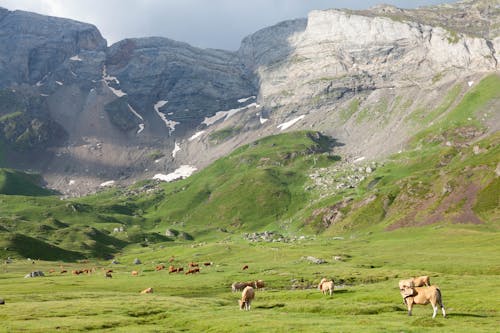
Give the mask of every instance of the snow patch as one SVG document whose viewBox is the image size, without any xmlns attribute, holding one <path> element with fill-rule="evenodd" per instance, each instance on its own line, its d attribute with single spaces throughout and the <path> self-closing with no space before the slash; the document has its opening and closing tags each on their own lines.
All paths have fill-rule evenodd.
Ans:
<svg viewBox="0 0 500 333">
<path fill-rule="evenodd" d="M 137 112 L 132 108 L 130 104 L 127 104 L 129 109 L 135 116 L 143 121 L 144 121 L 143 117 Z"/>
<path fill-rule="evenodd" d="M 46 94 L 40 94 L 40 96 L 44 97 L 48 97 L 50 95 Z"/>
<path fill-rule="evenodd" d="M 127 95 L 127 94 L 120 89 L 116 89 L 108 85 L 108 87 L 117 97 L 121 97 Z"/>
<path fill-rule="evenodd" d="M 197 132 L 188 139 L 188 141 L 192 141 L 196 139 L 205 133 L 207 131 L 199 131 Z"/>
<path fill-rule="evenodd" d="M 137 130 L 136 134 L 139 134 L 144 130 L 145 126 L 145 125 L 141 123 L 142 124 L 137 125 L 139 126 L 138 132 Z"/>
<path fill-rule="evenodd" d="M 358 158 L 357 157 L 354 161 L 353 159 L 353 163 L 361 162 L 361 161 L 365 160 L 365 157 L 363 156 Z"/>
<path fill-rule="evenodd" d="M 55 81 L 58 85 L 62 86 L 63 84 L 63 82 L 59 81 Z"/>
<path fill-rule="evenodd" d="M 162 181 L 171 182 L 178 179 L 183 179 L 188 177 L 197 170 L 197 168 L 189 165 L 181 165 L 180 167 L 173 172 L 166 175 L 162 174 L 157 174 L 152 178 Z"/>
<path fill-rule="evenodd" d="M 474 81 L 468 81 L 468 86 L 471 87 L 474 83 Z"/>
<path fill-rule="evenodd" d="M 39 87 L 43 85 L 43 82 L 42 81 L 38 81 L 36 84 L 37 87 Z"/>
<path fill-rule="evenodd" d="M 180 145 L 176 142 L 175 142 L 173 151 L 172 152 L 172 157 L 175 158 L 177 151 L 178 153 L 181 149 Z"/>
<path fill-rule="evenodd" d="M 301 115 L 301 116 L 295 118 L 287 122 L 281 124 L 277 126 L 281 131 L 285 130 L 292 126 L 299 121 L 305 118 L 305 115 Z"/>
<path fill-rule="evenodd" d="M 238 99 L 239 104 L 240 103 L 244 103 L 251 99 L 255 99 L 257 97 L 255 96 L 250 96 L 250 97 Z"/>
<path fill-rule="evenodd" d="M 169 131 L 169 136 L 174 130 L 175 132 L 175 126 L 180 123 L 175 121 L 169 120 L 167 118 L 165 114 L 159 110 L 159 109 L 169 102 L 165 100 L 161 100 L 154 104 L 154 109 L 158 116 L 162 119 Z"/>
<path fill-rule="evenodd" d="M 69 184 L 70 186 L 75 184 L 75 180 L 69 180 L 68 186 Z"/>
<path fill-rule="evenodd" d="M 257 108 L 261 106 L 256 103 L 251 103 L 251 104 L 244 106 L 240 108 L 233 109 L 226 111 L 218 111 L 214 116 L 210 117 L 205 117 L 204 121 L 202 123 L 207 125 L 208 126 L 209 126 L 221 119 L 225 119 L 222 121 L 224 121 L 228 119 L 235 114 L 241 111 L 251 107 L 255 107 Z"/>
<path fill-rule="evenodd" d="M 78 56 L 80 55 L 75 55 L 76 56 L 72 56 L 70 59 L 70 60 L 75 61 L 82 61 L 83 59 Z"/>
<path fill-rule="evenodd" d="M 115 181 L 113 180 L 109 180 L 111 181 L 107 181 L 100 184 L 100 187 L 106 187 L 111 186 L 115 184 Z"/>
</svg>

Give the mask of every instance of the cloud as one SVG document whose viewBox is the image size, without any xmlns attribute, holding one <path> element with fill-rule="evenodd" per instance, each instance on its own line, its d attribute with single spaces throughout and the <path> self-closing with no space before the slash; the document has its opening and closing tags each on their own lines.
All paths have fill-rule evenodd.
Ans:
<svg viewBox="0 0 500 333">
<path fill-rule="evenodd" d="M 20 9 L 53 16 L 64 17 L 95 24 L 110 44 L 128 37 L 162 36 L 189 43 L 195 46 L 234 50 L 238 48 L 241 40 L 246 36 L 260 29 L 287 19 L 306 17 L 308 12 L 314 9 L 339 8 L 367 8 L 382 2 L 393 4 L 400 7 L 413 7 L 447 2 L 443 0 L 427 0 L 423 1 L 403 0 L 259 0 L 246 1 L 224 0 L 101 0 L 0 0 L 0 6 L 10 9 Z"/>
</svg>

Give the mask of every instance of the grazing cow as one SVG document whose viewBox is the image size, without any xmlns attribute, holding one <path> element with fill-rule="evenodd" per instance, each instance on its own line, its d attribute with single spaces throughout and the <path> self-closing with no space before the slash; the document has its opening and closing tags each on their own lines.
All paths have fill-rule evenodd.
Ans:
<svg viewBox="0 0 500 333">
<path fill-rule="evenodd" d="M 61 274 L 67 273 L 67 270 L 64 270 L 64 269 L 60 271 L 60 275 Z"/>
<path fill-rule="evenodd" d="M 261 289 L 265 287 L 265 284 L 263 280 L 258 280 L 254 281 L 253 287 L 256 289 Z"/>
<path fill-rule="evenodd" d="M 49 272 L 50 273 L 54 273 L 55 271 L 55 269 L 49 269 L 48 273 Z"/>
<path fill-rule="evenodd" d="M 318 286 L 318 290 L 320 290 L 323 294 L 324 296 L 328 291 L 329 293 L 329 295 L 332 296 L 334 289 L 334 281 L 332 280 L 327 280 L 326 278 L 322 278 Z"/>
<path fill-rule="evenodd" d="M 79 275 L 83 273 L 83 271 L 81 270 L 72 270 L 72 274 L 75 275 Z"/>
<path fill-rule="evenodd" d="M 430 278 L 427 276 L 419 276 L 421 277 L 416 277 L 404 280 L 400 280 L 399 282 L 399 286 L 400 290 L 404 289 L 405 287 L 409 288 L 426 286 L 430 286 Z"/>
<path fill-rule="evenodd" d="M 135 271 L 135 270 L 131 272 L 131 275 L 134 276 L 138 276 L 139 272 L 138 274 L 138 271 Z"/>
<path fill-rule="evenodd" d="M 141 291 L 140 293 L 142 294 L 153 293 L 153 288 L 149 287 L 151 288 L 146 288 L 146 289 Z"/>
<path fill-rule="evenodd" d="M 422 276 L 418 277 L 414 277 L 413 279 L 413 282 L 415 287 L 430 286 L 430 280 L 429 276 Z"/>
<path fill-rule="evenodd" d="M 198 263 L 190 262 L 188 265 L 188 267 L 193 268 L 193 267 L 197 267 L 200 265 Z"/>
<path fill-rule="evenodd" d="M 248 286 L 253 287 L 255 283 L 256 282 L 252 281 L 250 282 L 234 282 L 231 287 L 233 292 L 240 291 L 244 289 L 244 288 Z"/>
<path fill-rule="evenodd" d="M 401 294 L 408 309 L 408 315 L 411 316 L 412 314 L 412 309 L 414 304 L 420 304 L 425 305 L 431 303 L 433 310 L 433 314 L 432 318 L 435 318 L 438 309 L 438 305 L 440 306 L 442 311 L 443 317 L 447 316 L 446 315 L 444 305 L 442 301 L 442 296 L 440 290 L 437 286 L 431 286 L 427 287 L 405 287 L 400 290 Z"/>
<path fill-rule="evenodd" d="M 178 272 L 178 269 L 173 266 L 169 266 L 168 271 L 169 269 L 169 274 L 171 273 Z"/>
<path fill-rule="evenodd" d="M 165 269 L 165 265 L 161 264 L 162 265 L 157 265 L 155 268 L 156 271 L 159 271 Z"/>
<path fill-rule="evenodd" d="M 206 266 L 211 266 L 214 264 L 211 262 L 204 262 L 203 265 Z"/>
<path fill-rule="evenodd" d="M 179 267 L 178 269 L 177 267 L 177 272 L 179 273 L 183 271 L 184 271 L 183 267 Z"/>
<path fill-rule="evenodd" d="M 249 286 L 248 286 L 243 289 L 241 299 L 238 301 L 239 303 L 240 310 L 246 309 L 245 310 L 249 311 L 251 307 L 251 303 L 255 296 L 255 293 L 253 287 Z"/>
<path fill-rule="evenodd" d="M 201 270 L 197 267 L 190 269 L 185 273 L 185 275 L 199 273 L 200 271 Z"/>
<path fill-rule="evenodd" d="M 242 268 L 242 270 L 246 270 L 250 267 L 248 265 L 244 265 Z"/>
<path fill-rule="evenodd" d="M 174 256 L 170 256 L 172 257 L 167 261 L 170 263 L 171 263 L 175 260 Z"/>
<path fill-rule="evenodd" d="M 111 272 L 106 272 L 105 275 L 106 278 L 112 278 L 112 276 Z"/>
</svg>

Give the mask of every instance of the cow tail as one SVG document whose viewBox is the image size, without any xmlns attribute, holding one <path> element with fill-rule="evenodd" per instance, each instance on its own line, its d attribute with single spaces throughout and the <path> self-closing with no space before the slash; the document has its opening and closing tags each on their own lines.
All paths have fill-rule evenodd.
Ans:
<svg viewBox="0 0 500 333">
<path fill-rule="evenodd" d="M 441 292 L 439 288 L 436 288 L 437 293 L 437 297 L 438 303 L 441 307 L 442 308 L 444 308 L 444 305 L 442 300 L 442 296 Z"/>
</svg>

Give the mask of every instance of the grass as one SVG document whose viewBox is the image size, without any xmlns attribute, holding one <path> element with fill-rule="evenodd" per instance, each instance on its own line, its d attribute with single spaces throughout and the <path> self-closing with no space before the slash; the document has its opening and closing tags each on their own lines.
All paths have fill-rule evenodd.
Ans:
<svg viewBox="0 0 500 333">
<path fill-rule="evenodd" d="M 468 227 L 450 226 L 439 229 L 430 227 L 375 234 L 346 233 L 343 240 L 322 237 L 287 244 L 275 243 L 246 243 L 235 233 L 223 241 L 199 243 L 168 243 L 153 248 L 129 247 L 116 259 L 121 263 L 113 266 L 108 262 L 68 263 L 21 260 L 2 265 L 0 294 L 6 301 L 0 314 L 2 330 L 7 332 L 78 331 L 130 332 L 185 331 L 230 332 L 237 330 L 246 332 L 287 331 L 328 332 L 333 327 L 342 332 L 418 332 L 423 331 L 484 332 L 495 331 L 498 324 L 500 303 L 494 292 L 500 272 L 499 234 Z M 397 288 L 398 279 L 421 274 L 430 274 L 432 283 L 440 286 L 449 317 L 432 319 L 430 305 L 415 307 L 413 317 L 408 317 Z M 251 312 L 242 312 L 236 307 L 239 294 L 230 292 L 231 282 L 264 279 L 267 288 L 257 291 Z M 154 265 L 166 260 L 175 255 L 174 265 L 186 267 L 187 262 L 213 261 L 214 266 L 202 268 L 201 274 L 193 276 L 154 271 Z M 333 297 L 323 296 L 314 288 L 322 276 L 332 276 L 337 282 Z M 47 273 L 49 268 L 60 270 L 59 264 L 68 270 L 95 266 L 99 272 L 91 275 L 75 276 Z M 44 270 L 48 276 L 43 278 L 23 279 L 24 274 L 36 269 Z M 327 260 L 327 264 L 315 265 L 300 259 L 307 254 Z M 102 268 L 114 269 L 112 280 L 103 278 Z M 293 281 L 302 281 L 311 288 L 292 289 Z M 154 294 L 140 295 L 139 291 L 153 286 Z M 140 258 L 144 264 L 132 265 L 133 258 Z M 139 270 L 139 277 L 131 277 L 130 270 Z M 249 264 L 249 271 L 240 271 L 243 264 Z M 332 260 L 335 255 L 343 256 L 343 261 Z"/>
</svg>

